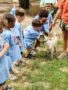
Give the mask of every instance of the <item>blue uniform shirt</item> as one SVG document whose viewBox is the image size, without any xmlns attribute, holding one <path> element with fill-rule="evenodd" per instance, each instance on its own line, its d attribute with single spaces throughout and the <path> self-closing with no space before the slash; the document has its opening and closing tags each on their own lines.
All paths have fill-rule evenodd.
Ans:
<svg viewBox="0 0 68 90">
<path fill-rule="evenodd" d="M 31 25 L 27 27 L 24 31 L 24 49 L 29 48 L 31 49 L 33 47 L 33 43 L 37 38 L 39 35 L 41 33 L 35 30 L 34 29 Z"/>
<path fill-rule="evenodd" d="M 20 52 L 14 40 L 15 40 L 14 36 L 12 32 L 6 29 L 4 29 L 3 33 L 4 41 L 5 39 L 8 44 L 9 42 L 10 47 L 9 52 L 8 50 L 7 56 L 10 56 L 13 64 L 14 61 L 20 60 L 18 59 L 21 59 L 21 56 L 19 56 L 19 52 Z"/>
<path fill-rule="evenodd" d="M 17 20 L 15 24 L 14 31 L 17 38 L 18 36 L 22 44 L 22 45 L 21 49 L 20 47 L 21 51 L 23 51 L 23 42 L 24 44 L 23 39 L 24 37 L 23 32 L 23 28 L 19 22 Z"/>
<path fill-rule="evenodd" d="M 50 24 L 51 24 L 53 19 L 51 14 L 49 13 L 47 20 L 44 24 L 44 26 L 43 24 L 44 30 L 45 32 L 49 32 Z M 34 20 L 35 19 L 39 19 L 39 15 L 35 16 Z"/>
<path fill-rule="evenodd" d="M 13 7 L 10 12 L 10 14 L 14 15 L 15 17 L 16 15 L 16 9 L 17 8 Z"/>
<path fill-rule="evenodd" d="M 5 81 L 9 79 L 9 64 L 10 60 L 9 57 L 5 56 L 7 55 L 5 54 L 1 57 L 0 58 L 0 84 L 4 83 Z M 6 39 L 4 42 L 4 39 L 1 33 L 0 35 L 0 52 L 3 50 L 4 46 L 7 42 Z"/>
</svg>

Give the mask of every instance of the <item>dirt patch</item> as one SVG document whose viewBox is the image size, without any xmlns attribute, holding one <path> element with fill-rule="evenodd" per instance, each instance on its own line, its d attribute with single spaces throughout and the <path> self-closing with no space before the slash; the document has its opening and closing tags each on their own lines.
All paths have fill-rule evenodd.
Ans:
<svg viewBox="0 0 68 90">
<path fill-rule="evenodd" d="M 59 69 L 61 72 L 68 73 L 68 67 L 64 67 Z"/>
</svg>

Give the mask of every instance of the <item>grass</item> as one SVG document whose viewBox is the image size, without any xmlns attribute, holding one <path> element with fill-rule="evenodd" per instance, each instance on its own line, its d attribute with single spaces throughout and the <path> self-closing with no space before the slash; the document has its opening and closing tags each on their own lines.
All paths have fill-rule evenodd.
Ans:
<svg viewBox="0 0 68 90">
<path fill-rule="evenodd" d="M 43 52 L 39 52 L 35 58 L 36 59 L 30 60 L 29 59 L 29 64 L 25 67 L 23 67 L 21 68 L 21 72 L 23 72 L 22 69 L 23 68 L 23 70 L 25 70 L 24 74 L 22 74 L 20 79 L 16 81 L 11 81 L 10 83 L 14 88 L 14 90 L 68 90 L 68 72 L 66 73 L 67 72 L 63 72 L 59 69 L 62 68 L 67 67 L 68 69 L 68 62 L 67 58 L 63 60 L 58 60 L 56 59 L 52 60 L 48 59 L 47 61 L 44 57 L 45 57 L 45 53 Z"/>
<path fill-rule="evenodd" d="M 26 60 L 26 62 L 28 62 L 26 66 L 25 67 L 21 67 L 20 70 L 21 73 L 20 74 L 18 77 L 18 80 L 14 81 L 9 81 L 9 83 L 12 87 L 13 85 L 14 90 L 68 90 L 68 57 L 64 59 L 60 60 L 59 60 L 54 57 L 54 59 L 52 60 L 50 59 L 50 55 L 46 52 L 43 50 L 42 51 L 38 51 L 37 54 L 36 54 L 34 59 L 30 60 Z M 61 40 L 60 42 L 59 40 L 58 43 L 57 47 L 60 47 L 62 44 Z M 43 46 L 42 49 L 44 49 Z"/>
</svg>

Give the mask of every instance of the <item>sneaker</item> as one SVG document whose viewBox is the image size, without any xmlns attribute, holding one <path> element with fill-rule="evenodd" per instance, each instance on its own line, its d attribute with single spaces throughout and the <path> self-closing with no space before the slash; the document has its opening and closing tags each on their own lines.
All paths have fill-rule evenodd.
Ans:
<svg viewBox="0 0 68 90">
<path fill-rule="evenodd" d="M 10 75 L 10 80 L 12 80 L 13 81 L 18 79 L 15 75 L 11 74 Z"/>
<path fill-rule="evenodd" d="M 8 86 L 7 84 L 7 86 L 2 89 L 5 90 L 13 90 L 13 88 Z"/>
<path fill-rule="evenodd" d="M 11 72 L 12 74 L 16 74 L 14 75 L 21 73 L 15 68 L 13 68 Z"/>
<path fill-rule="evenodd" d="M 67 53 L 61 53 L 58 57 L 58 59 L 62 59 L 66 57 L 67 55 Z"/>
<path fill-rule="evenodd" d="M 20 67 L 18 66 L 22 65 L 22 60 L 18 61 L 15 63 L 15 66 Z"/>
<path fill-rule="evenodd" d="M 33 57 L 32 53 L 31 55 L 30 53 L 27 58 L 30 59 L 34 58 Z"/>
</svg>

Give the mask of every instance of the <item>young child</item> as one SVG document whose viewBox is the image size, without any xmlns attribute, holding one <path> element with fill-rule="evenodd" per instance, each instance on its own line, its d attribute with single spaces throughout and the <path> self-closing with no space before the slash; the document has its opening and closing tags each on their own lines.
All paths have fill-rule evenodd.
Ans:
<svg viewBox="0 0 68 90">
<path fill-rule="evenodd" d="M 47 9 L 43 9 L 41 10 L 40 10 L 39 14 L 35 16 L 34 20 L 35 19 L 38 19 L 43 20 L 41 19 L 45 17 L 47 18 L 45 19 L 47 19 L 43 25 L 43 26 L 45 30 L 45 32 L 49 33 L 47 32 L 49 32 L 51 28 L 50 25 L 52 22 L 52 15 L 50 14 L 49 13 Z M 47 17 L 46 17 L 46 16 L 47 16 Z"/>
<path fill-rule="evenodd" d="M 0 90 L 3 90 L 3 86 L 5 83 L 9 78 L 9 61 L 10 61 L 9 57 L 6 56 L 6 54 L 8 51 L 10 47 L 6 39 L 4 41 L 3 33 L 3 29 L 4 25 L 3 21 L 4 21 L 0 16 Z"/>
<path fill-rule="evenodd" d="M 47 2 L 49 3 L 46 3 L 44 8 L 47 9 L 52 16 L 54 19 L 54 17 L 56 13 L 58 8 L 57 7 L 57 1 L 54 5 L 53 1 L 52 3 Z"/>
<path fill-rule="evenodd" d="M 57 0 L 41 0 L 42 3 L 41 3 L 44 8 L 45 9 L 49 12 L 48 19 L 47 17 L 47 22 L 45 23 L 45 27 L 48 27 L 48 31 L 50 31 L 52 28 L 52 22 L 55 14 L 57 10 Z M 44 2 L 44 6 L 43 4 Z"/>
<path fill-rule="evenodd" d="M 13 0 L 13 6 L 10 12 L 10 14 L 14 15 L 15 17 L 16 15 L 16 8 L 20 7 L 19 6 L 19 1 L 17 0 Z"/>
<path fill-rule="evenodd" d="M 49 3 L 56 5 L 57 4 L 57 0 L 41 0 L 40 3 L 40 7 L 45 7 L 46 4 Z"/>
<path fill-rule="evenodd" d="M 53 25 L 54 26 L 58 18 L 61 16 L 62 23 L 62 27 L 63 39 L 63 51 L 58 57 L 59 59 L 63 59 L 63 58 L 67 57 L 67 53 L 68 39 L 68 0 L 58 0 L 58 8 L 59 8 L 56 14 L 52 23 Z"/>
<path fill-rule="evenodd" d="M 10 47 L 9 52 L 8 50 L 7 56 L 10 56 L 12 63 L 12 64 L 14 67 L 15 62 L 21 59 L 20 49 L 19 48 L 16 44 L 15 41 L 15 37 L 11 30 L 12 30 L 11 27 L 12 29 L 15 25 L 15 17 L 13 15 L 9 14 L 6 14 L 3 16 L 6 22 L 4 27 L 3 34 L 4 40 L 7 40 L 8 44 L 9 42 Z M 11 69 L 11 70 L 15 72 L 17 72 L 16 68 L 15 71 L 13 67 Z"/>
<path fill-rule="evenodd" d="M 21 8 L 20 8 L 16 10 L 16 20 L 14 30 L 13 30 L 16 36 L 16 44 L 19 45 L 21 52 L 23 51 L 23 36 L 24 38 L 23 33 L 23 28 L 21 24 L 22 20 L 23 21 L 25 17 L 25 11 Z"/>
<path fill-rule="evenodd" d="M 43 30 L 42 30 L 45 35 L 48 35 L 49 31 L 49 27 L 48 18 L 49 13 L 48 12 L 46 9 L 41 9 L 43 10 L 40 10 L 39 14 L 33 19 L 39 19 L 43 24 Z M 34 47 L 35 50 L 37 46 L 40 46 L 40 43 L 38 39 L 35 45 L 35 49 Z"/>
<path fill-rule="evenodd" d="M 23 54 L 26 59 L 27 56 L 28 58 L 30 54 L 33 47 L 33 44 L 39 35 L 42 28 L 42 22 L 41 24 L 40 20 L 33 20 L 32 23 L 33 24 L 29 26 L 25 29 L 24 38 L 24 49 Z"/>
</svg>

